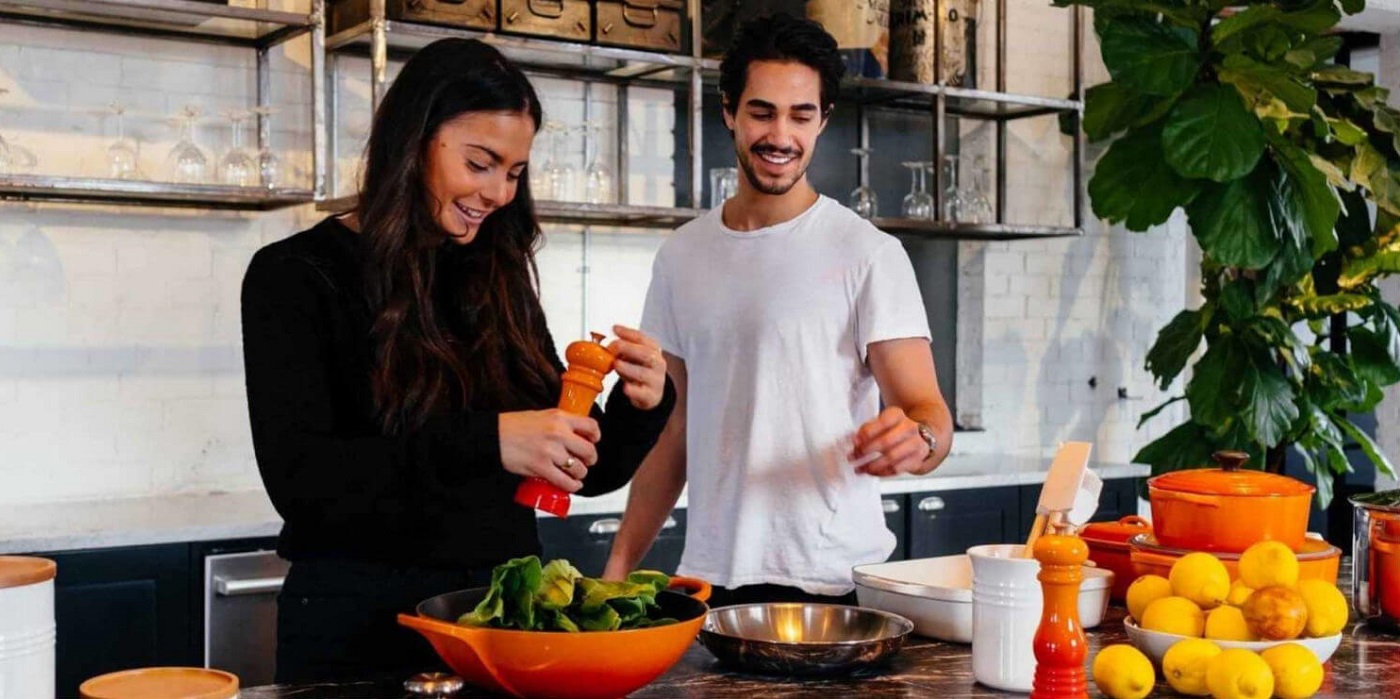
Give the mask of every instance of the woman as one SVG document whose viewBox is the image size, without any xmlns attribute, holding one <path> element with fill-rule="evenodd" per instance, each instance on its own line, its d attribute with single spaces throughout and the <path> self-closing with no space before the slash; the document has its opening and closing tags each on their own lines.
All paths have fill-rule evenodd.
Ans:
<svg viewBox="0 0 1400 699">
<path fill-rule="evenodd" d="M 243 285 L 243 327 L 248 396 L 256 457 L 269 495 L 285 522 L 277 550 L 293 564 L 279 601 L 277 679 L 282 682 L 406 676 L 438 665 L 427 643 L 396 624 L 394 615 L 435 594 L 489 583 L 491 568 L 513 557 L 540 552 L 534 512 L 511 501 L 521 477 L 538 476 L 568 491 L 597 496 L 626 483 L 663 428 L 675 398 L 656 342 L 632 329 L 615 327 L 618 385 L 590 419 L 556 411 L 562 367 L 539 303 L 534 252 L 541 239 L 527 183 L 527 161 L 542 109 L 529 81 L 496 50 L 478 41 L 442 40 L 423 49 L 406 64 L 376 114 L 366 153 L 364 181 L 354 215 L 327 218 L 312 228 L 257 252 Z"/>
</svg>

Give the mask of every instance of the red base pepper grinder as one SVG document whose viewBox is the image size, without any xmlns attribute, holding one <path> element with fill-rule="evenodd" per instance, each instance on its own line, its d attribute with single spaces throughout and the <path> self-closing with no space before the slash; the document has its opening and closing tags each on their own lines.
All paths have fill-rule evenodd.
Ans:
<svg viewBox="0 0 1400 699">
<path fill-rule="evenodd" d="M 1086 670 L 1087 640 L 1078 617 L 1078 595 L 1083 575 L 1081 567 L 1088 557 L 1088 547 L 1079 537 L 1068 533 L 1068 528 L 1061 527 L 1055 533 L 1041 537 L 1034 546 L 1034 556 L 1041 564 L 1040 580 L 1044 599 L 1041 622 L 1034 637 L 1033 648 L 1036 664 L 1031 699 L 1088 699 Z"/>
<path fill-rule="evenodd" d="M 582 340 L 573 342 L 566 348 L 565 357 L 569 366 L 562 376 L 562 387 L 558 408 L 571 414 L 587 416 L 603 388 L 602 380 L 613 368 L 615 356 L 601 343 L 605 336 L 592 332 L 592 340 Z M 544 511 L 562 518 L 567 516 L 570 505 L 570 494 L 539 478 L 531 477 L 524 480 L 518 487 L 514 498 L 516 503 Z"/>
</svg>

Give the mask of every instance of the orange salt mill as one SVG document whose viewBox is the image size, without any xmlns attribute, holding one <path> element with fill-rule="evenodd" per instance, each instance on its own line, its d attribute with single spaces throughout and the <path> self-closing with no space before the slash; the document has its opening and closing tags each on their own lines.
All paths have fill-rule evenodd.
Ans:
<svg viewBox="0 0 1400 699">
<path fill-rule="evenodd" d="M 569 413 L 587 417 L 603 387 L 602 379 L 613 369 L 615 356 L 602 345 L 604 335 L 592 333 L 592 339 L 572 342 L 566 349 L 565 356 L 568 366 L 562 377 L 562 388 L 558 408 Z M 531 477 L 526 479 L 518 486 L 515 496 L 515 503 L 544 511 L 559 517 L 567 517 L 570 505 L 570 494 L 539 478 Z"/>
<path fill-rule="evenodd" d="M 1079 588 L 1083 578 L 1082 567 L 1088 556 L 1087 545 L 1067 527 L 1056 522 L 1055 533 L 1040 537 L 1034 547 L 1034 556 L 1041 564 L 1040 580 L 1044 599 L 1041 621 L 1033 640 L 1033 650 L 1036 662 L 1031 699 L 1088 699 L 1085 665 L 1087 654 L 1087 639 L 1078 617 Z"/>
</svg>

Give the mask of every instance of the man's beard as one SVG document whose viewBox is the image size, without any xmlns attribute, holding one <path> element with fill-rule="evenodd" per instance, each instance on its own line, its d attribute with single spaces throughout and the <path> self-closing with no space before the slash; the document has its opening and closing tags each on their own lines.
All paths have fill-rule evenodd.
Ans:
<svg viewBox="0 0 1400 699">
<path fill-rule="evenodd" d="M 793 149 L 780 149 L 769 147 L 755 147 L 745 151 L 736 148 L 736 158 L 749 183 L 754 189 L 763 194 L 777 196 L 785 194 L 793 188 L 806 174 L 807 166 L 796 172 L 790 181 L 781 181 L 771 184 L 763 182 L 758 175 L 752 159 L 758 155 L 753 151 L 791 154 L 796 158 L 801 158 L 799 152 Z"/>
</svg>

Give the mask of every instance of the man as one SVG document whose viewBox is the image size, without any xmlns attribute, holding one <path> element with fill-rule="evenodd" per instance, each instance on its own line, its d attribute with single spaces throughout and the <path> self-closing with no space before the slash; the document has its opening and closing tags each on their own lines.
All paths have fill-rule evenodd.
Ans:
<svg viewBox="0 0 1400 699">
<path fill-rule="evenodd" d="M 687 537 L 680 572 L 712 581 L 715 606 L 756 601 L 854 601 L 851 567 L 887 559 L 896 541 L 884 525 L 877 477 L 929 473 L 947 456 L 952 436 L 952 419 L 937 385 L 926 316 L 909 259 L 899 242 L 812 188 L 805 174 L 818 138 L 828 122 L 843 70 L 836 43 L 818 24 L 778 14 L 745 24 L 720 68 L 723 109 L 743 174 L 736 197 L 677 231 L 659 250 L 641 324 L 662 345 L 678 398 L 667 427 L 635 478 L 604 576 L 619 579 L 639 563 L 689 480 Z"/>
</svg>

